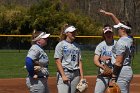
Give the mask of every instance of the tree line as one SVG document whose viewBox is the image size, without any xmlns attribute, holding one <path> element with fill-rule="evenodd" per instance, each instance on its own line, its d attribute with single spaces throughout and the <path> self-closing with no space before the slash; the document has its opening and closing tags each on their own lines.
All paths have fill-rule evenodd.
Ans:
<svg viewBox="0 0 140 93">
<path fill-rule="evenodd" d="M 113 12 L 120 19 L 126 20 L 130 22 L 133 28 L 133 31 L 134 35 L 139 35 L 140 29 L 139 25 L 140 21 L 140 1 L 138 0 L 0 0 L 0 34 L 22 34 L 24 35 L 31 34 L 34 29 L 36 29 L 39 31 L 44 31 L 53 35 L 59 35 L 64 24 L 68 23 L 68 24 L 76 26 L 77 29 L 78 27 L 78 35 L 101 35 L 102 33 L 102 28 L 104 24 L 108 23 L 113 25 L 114 23 L 107 17 L 101 15 L 98 11 L 100 9 L 105 9 L 105 10 Z M 7 37 L 5 38 L 0 38 L 1 46 L 0 48 L 7 48 L 3 45 L 7 45 L 7 47 L 12 48 L 10 47 L 14 48 L 18 47 L 16 42 L 19 42 L 19 38 L 15 38 Z M 27 38 L 20 38 L 21 42 L 19 43 L 22 47 L 27 48 L 30 46 L 30 40 Z M 83 39 L 83 40 L 79 39 L 79 42 L 89 43 L 89 44 L 93 41 L 88 41 L 88 37 L 87 39 Z M 57 43 L 56 39 L 54 40 L 51 41 L 55 41 L 56 41 L 56 42 L 51 44 L 53 48 Z"/>
<path fill-rule="evenodd" d="M 134 35 L 138 35 L 140 30 L 139 24 L 140 22 L 140 1 L 138 0 L 88 0 L 0 0 L 0 33 L 3 34 L 30 34 L 34 28 L 37 28 L 53 34 L 59 34 L 61 28 L 64 23 L 67 23 L 75 25 L 79 30 L 79 34 L 82 35 L 99 35 L 101 32 L 101 26 L 106 23 L 108 23 L 113 24 L 109 18 L 102 16 L 98 13 L 98 10 L 101 9 L 101 8 L 112 12 L 116 15 L 122 20 L 130 22 L 133 28 L 133 31 Z"/>
<path fill-rule="evenodd" d="M 18 3 L 12 3 L 13 2 L 15 1 L 16 2 L 16 0 L 14 0 L 11 2 L 11 0 L 8 0 L 7 3 L 1 4 L 0 9 L 0 34 L 31 34 L 34 28 L 40 31 L 44 31 L 51 34 L 56 35 L 60 34 L 61 28 L 65 23 L 76 26 L 78 29 L 78 35 L 97 35 L 101 33 L 100 28 L 101 30 L 101 25 L 99 22 L 95 22 L 89 17 L 83 14 L 80 10 L 70 11 L 68 6 L 65 4 L 60 0 L 37 0 L 32 4 L 28 2 L 26 5 L 24 0 L 24 5 L 22 5 Z M 33 0 L 32 1 L 33 3 Z"/>
<path fill-rule="evenodd" d="M 140 0 L 61 0 L 65 3 L 68 4 L 69 8 L 71 11 L 79 9 L 85 14 L 91 17 L 94 21 L 101 22 L 103 24 L 107 23 L 111 24 L 115 24 L 111 22 L 113 21 L 112 20 L 106 17 L 99 14 L 98 11 L 99 9 L 103 9 L 107 11 L 113 12 L 120 20 L 125 21 L 129 21 L 131 23 L 133 30 L 132 29 L 133 35 L 140 35 L 140 25 L 139 27 L 140 21 Z"/>
</svg>

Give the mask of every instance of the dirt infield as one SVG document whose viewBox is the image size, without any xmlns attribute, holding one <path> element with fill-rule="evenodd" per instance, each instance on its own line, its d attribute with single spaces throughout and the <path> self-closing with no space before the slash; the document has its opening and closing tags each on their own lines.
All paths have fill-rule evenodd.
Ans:
<svg viewBox="0 0 140 93">
<path fill-rule="evenodd" d="M 25 79 L 21 78 L 17 78 L 19 79 L 0 79 L 0 93 L 29 93 L 25 84 Z M 130 89 L 130 93 L 140 93 L 139 90 L 140 92 L 140 75 L 134 75 L 134 77 L 131 83 Z M 94 88 L 95 84 L 95 81 L 96 77 L 94 76 L 87 76 L 85 77 L 89 83 L 88 84 L 89 86 L 86 92 L 84 93 L 93 93 Z M 48 81 L 49 86 L 50 90 L 51 93 L 57 93 L 56 84 L 56 78 L 52 77 L 50 77 Z"/>
</svg>

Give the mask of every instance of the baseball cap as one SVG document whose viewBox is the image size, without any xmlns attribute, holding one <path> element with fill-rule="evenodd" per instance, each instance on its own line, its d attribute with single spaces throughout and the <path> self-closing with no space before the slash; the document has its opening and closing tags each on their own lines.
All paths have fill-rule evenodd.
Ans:
<svg viewBox="0 0 140 93">
<path fill-rule="evenodd" d="M 77 29 L 73 26 L 69 26 L 71 27 L 66 28 L 64 32 L 64 33 L 71 32 L 75 31 Z"/>
<path fill-rule="evenodd" d="M 46 32 L 42 32 L 41 34 L 32 40 L 32 41 L 36 41 L 42 38 L 46 38 L 50 36 L 50 34 L 46 34 Z"/>
<path fill-rule="evenodd" d="M 106 27 L 103 29 L 103 33 L 109 32 L 113 32 L 112 28 L 110 27 Z"/>
<path fill-rule="evenodd" d="M 121 28 L 121 27 L 126 29 L 130 29 L 132 28 L 121 23 L 118 24 L 113 26 L 115 28 Z"/>
</svg>

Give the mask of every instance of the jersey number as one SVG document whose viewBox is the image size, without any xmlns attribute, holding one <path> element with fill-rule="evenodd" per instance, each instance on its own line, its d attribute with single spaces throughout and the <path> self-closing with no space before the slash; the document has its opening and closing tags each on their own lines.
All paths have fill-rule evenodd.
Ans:
<svg viewBox="0 0 140 93">
<path fill-rule="evenodd" d="M 76 55 L 71 55 L 71 61 L 76 61 Z"/>
</svg>

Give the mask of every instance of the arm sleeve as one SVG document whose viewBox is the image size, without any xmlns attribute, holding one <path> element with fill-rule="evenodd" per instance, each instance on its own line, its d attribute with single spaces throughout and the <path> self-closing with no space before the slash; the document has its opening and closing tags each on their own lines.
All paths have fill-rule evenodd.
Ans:
<svg viewBox="0 0 140 93">
<path fill-rule="evenodd" d="M 57 58 L 62 59 L 63 54 L 62 53 L 62 44 L 60 43 L 59 42 L 55 49 L 54 58 Z"/>
<path fill-rule="evenodd" d="M 32 58 L 30 59 L 35 60 L 39 58 L 40 54 L 40 50 L 38 46 L 37 45 L 33 45 L 28 52 L 27 57 Z"/>
<path fill-rule="evenodd" d="M 122 41 L 118 41 L 120 42 L 117 42 L 116 47 L 116 55 L 124 55 L 126 49 L 125 44 L 126 43 Z"/>
<path fill-rule="evenodd" d="M 99 56 L 101 55 L 101 44 L 97 45 L 97 46 L 95 50 L 95 54 Z"/>
<path fill-rule="evenodd" d="M 29 75 L 29 76 L 33 77 L 34 73 L 34 69 L 33 60 L 30 58 L 28 57 L 27 56 L 25 61 L 27 62 L 25 62 L 27 71 L 28 71 Z"/>
</svg>

